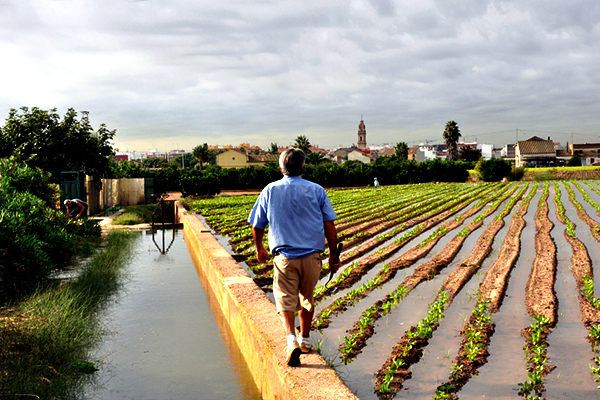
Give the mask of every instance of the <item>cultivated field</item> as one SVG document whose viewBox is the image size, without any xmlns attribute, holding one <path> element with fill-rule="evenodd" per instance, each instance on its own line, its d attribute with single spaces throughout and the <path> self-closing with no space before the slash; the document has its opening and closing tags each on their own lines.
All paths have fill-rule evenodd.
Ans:
<svg viewBox="0 0 600 400">
<path fill-rule="evenodd" d="M 327 263 L 323 265 L 323 278 L 315 293 L 318 303 L 314 323 L 313 342 L 361 399 L 392 398 L 537 398 L 600 399 L 596 381 L 600 375 L 600 354 L 595 351 L 600 339 L 600 299 L 594 297 L 600 288 L 594 281 L 593 264 L 600 262 L 600 184 L 594 180 L 509 183 L 425 184 L 328 191 L 337 214 L 338 237 L 343 241 L 342 266 L 326 289 L 323 285 L 329 276 Z M 272 266 L 259 264 L 255 259 L 250 227 L 245 221 L 257 196 L 223 196 L 189 203 L 218 234 L 227 236 L 234 255 L 267 293 L 272 280 Z"/>
</svg>

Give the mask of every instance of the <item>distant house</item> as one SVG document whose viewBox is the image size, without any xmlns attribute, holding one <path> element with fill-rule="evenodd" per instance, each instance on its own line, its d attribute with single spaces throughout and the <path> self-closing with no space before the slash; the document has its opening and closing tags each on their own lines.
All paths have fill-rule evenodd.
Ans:
<svg viewBox="0 0 600 400">
<path fill-rule="evenodd" d="M 422 146 L 419 146 L 419 150 L 423 153 L 424 157 L 424 160 L 432 160 L 438 158 L 444 158 L 447 156 L 445 156 L 444 152 L 440 151 L 435 147 L 430 146 L 426 147 Z"/>
<path fill-rule="evenodd" d="M 386 147 L 378 151 L 378 156 L 391 156 L 395 154 L 395 148 L 393 147 Z"/>
<path fill-rule="evenodd" d="M 509 158 L 514 159 L 515 157 L 515 145 L 513 144 L 508 144 L 504 146 L 501 151 L 501 157 L 504 158 Z"/>
<path fill-rule="evenodd" d="M 216 164 L 224 168 L 241 168 L 253 165 L 261 168 L 266 162 L 271 161 L 278 162 L 278 155 L 264 154 L 260 155 L 246 154 L 236 149 L 232 149 L 224 152 L 216 156 Z"/>
<path fill-rule="evenodd" d="M 592 157 L 599 158 L 600 156 L 600 143 L 572 143 L 568 145 L 568 150 L 570 156 L 576 155 L 582 158 Z"/>
<path fill-rule="evenodd" d="M 545 140 L 536 136 L 533 136 L 523 141 L 518 141 L 515 147 L 515 162 L 517 167 L 526 166 L 551 166 L 556 164 L 556 151 L 554 143 L 549 137 Z"/>
<path fill-rule="evenodd" d="M 484 159 L 488 160 L 492 158 L 494 158 L 494 145 L 490 144 L 477 144 L 477 149 L 481 151 L 481 155 Z"/>
<path fill-rule="evenodd" d="M 425 154 L 418 146 L 413 146 L 408 149 L 408 160 L 416 161 L 418 162 L 426 161 Z"/>
<path fill-rule="evenodd" d="M 348 158 L 348 161 L 354 160 L 364 162 L 362 163 L 369 164 L 371 161 L 370 153 L 367 153 L 358 149 L 357 149 L 347 154 Z"/>
</svg>

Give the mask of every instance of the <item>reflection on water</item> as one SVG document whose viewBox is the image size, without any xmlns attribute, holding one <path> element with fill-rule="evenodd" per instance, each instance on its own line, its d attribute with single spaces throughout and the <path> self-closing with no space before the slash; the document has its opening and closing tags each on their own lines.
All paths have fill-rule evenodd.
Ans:
<svg viewBox="0 0 600 400">
<path fill-rule="evenodd" d="M 121 293 L 105 310 L 105 320 L 109 334 L 91 358 L 99 359 L 100 369 L 94 383 L 86 388 L 85 398 L 94 399 L 257 399 L 261 398 L 244 361 L 230 333 L 222 322 L 222 316 L 213 313 L 185 243 L 181 232 L 176 232 L 175 240 L 169 252 L 163 255 L 157 249 L 153 242 L 150 232 L 144 232 L 137 240 L 138 254 L 127 268 L 128 277 Z"/>
</svg>

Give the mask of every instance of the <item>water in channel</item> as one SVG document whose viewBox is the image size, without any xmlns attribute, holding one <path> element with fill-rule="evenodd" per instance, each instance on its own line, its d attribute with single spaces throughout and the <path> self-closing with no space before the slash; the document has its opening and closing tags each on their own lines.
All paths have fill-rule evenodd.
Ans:
<svg viewBox="0 0 600 400">
<path fill-rule="evenodd" d="M 106 308 L 103 316 L 108 334 L 92 356 L 101 370 L 95 374 L 95 379 L 85 390 L 85 399 L 261 399 L 260 394 L 230 331 L 209 291 L 199 276 L 186 246 L 182 232 L 176 231 L 172 246 L 166 254 L 162 254 L 153 242 L 151 232 L 143 232 L 136 240 L 136 255 L 126 268 L 127 277 L 123 288 L 116 297 Z M 168 245 L 174 232 L 170 231 L 166 235 Z"/>
</svg>

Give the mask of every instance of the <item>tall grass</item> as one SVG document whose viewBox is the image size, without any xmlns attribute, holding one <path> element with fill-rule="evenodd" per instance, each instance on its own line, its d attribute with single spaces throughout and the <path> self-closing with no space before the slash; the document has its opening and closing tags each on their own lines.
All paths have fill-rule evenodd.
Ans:
<svg viewBox="0 0 600 400">
<path fill-rule="evenodd" d="M 121 281 L 122 269 L 132 253 L 132 247 L 134 234 L 116 230 L 109 233 L 104 250 L 96 254 L 83 270 L 78 278 L 71 282 L 40 290 L 8 309 L 0 311 L 0 397 L 17 398 L 25 395 L 30 398 L 57 399 L 76 398 L 83 386 L 85 375 L 96 371 L 93 362 L 89 360 L 90 352 L 101 336 L 102 330 L 97 313 L 108 297 L 118 289 Z"/>
</svg>

